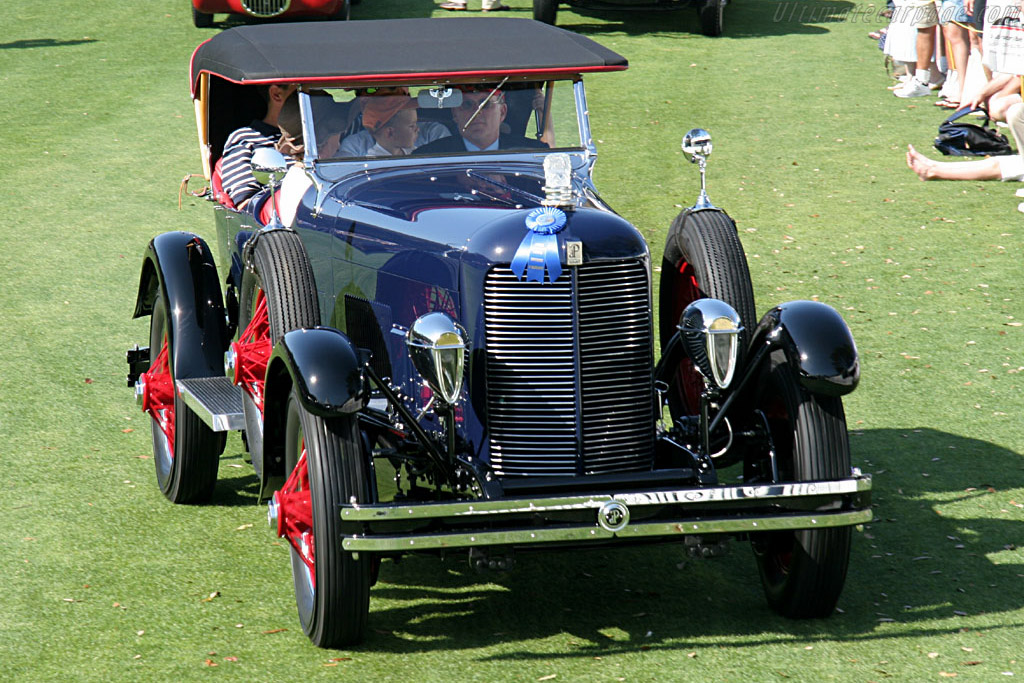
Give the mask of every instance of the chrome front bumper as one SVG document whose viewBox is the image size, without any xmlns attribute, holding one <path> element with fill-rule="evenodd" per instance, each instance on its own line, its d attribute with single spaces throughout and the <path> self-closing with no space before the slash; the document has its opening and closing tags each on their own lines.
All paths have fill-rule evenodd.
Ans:
<svg viewBox="0 0 1024 683">
<path fill-rule="evenodd" d="M 545 497 L 397 505 L 341 505 L 340 514 L 345 528 L 363 527 L 364 531 L 343 536 L 343 547 L 348 551 L 395 552 L 502 545 L 520 546 L 553 543 L 574 544 L 691 535 L 734 534 L 850 526 L 872 520 L 870 501 L 871 477 L 855 472 L 851 479 L 749 486 L 724 486 L 580 496 Z"/>
</svg>

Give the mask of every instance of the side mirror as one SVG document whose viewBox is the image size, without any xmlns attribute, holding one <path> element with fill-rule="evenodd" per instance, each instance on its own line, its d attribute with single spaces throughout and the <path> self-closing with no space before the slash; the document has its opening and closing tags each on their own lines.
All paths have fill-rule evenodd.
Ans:
<svg viewBox="0 0 1024 683">
<path fill-rule="evenodd" d="M 274 147 L 259 147 L 254 150 L 251 162 L 252 174 L 261 185 L 274 185 L 283 178 L 288 169 L 287 161 L 283 154 Z"/>
<path fill-rule="evenodd" d="M 706 157 L 710 155 L 713 148 L 710 133 L 702 128 L 695 128 L 686 133 L 683 138 L 681 147 L 684 153 L 691 156 L 698 156 Z"/>
<path fill-rule="evenodd" d="M 710 133 L 703 128 L 694 128 L 685 134 L 682 140 L 681 148 L 686 155 L 690 156 L 690 161 L 699 165 L 701 185 L 700 194 L 696 203 L 692 208 L 697 210 L 711 208 L 715 208 L 708 198 L 706 191 L 706 159 L 711 153 L 713 148 Z"/>
</svg>

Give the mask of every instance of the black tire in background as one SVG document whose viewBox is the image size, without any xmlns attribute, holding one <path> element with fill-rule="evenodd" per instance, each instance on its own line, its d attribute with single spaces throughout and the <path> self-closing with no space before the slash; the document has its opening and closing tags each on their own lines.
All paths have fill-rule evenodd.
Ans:
<svg viewBox="0 0 1024 683">
<path fill-rule="evenodd" d="M 297 234 L 287 231 L 274 231 L 260 235 L 253 251 L 253 271 L 247 270 L 243 276 L 239 318 L 239 329 L 244 331 L 251 320 L 256 306 L 257 293 L 263 290 L 267 303 L 270 343 L 275 345 L 285 333 L 294 329 L 316 327 L 321 323 L 313 272 L 303 245 Z M 263 414 L 247 392 L 243 392 L 243 411 L 245 419 L 247 442 L 256 474 L 263 477 Z"/>
<path fill-rule="evenodd" d="M 193 23 L 196 28 L 209 28 L 213 26 L 214 20 L 214 15 L 200 12 L 193 7 L 192 12 Z"/>
<path fill-rule="evenodd" d="M 185 405 L 175 392 L 172 421 L 174 428 L 173 453 L 168 439 L 155 420 L 151 419 L 154 460 L 158 484 L 163 494 L 172 502 L 184 504 L 206 502 L 211 498 L 216 484 L 220 453 L 223 451 L 226 435 L 211 430 L 190 408 Z M 168 336 L 168 313 L 162 290 L 158 290 L 150 328 L 150 364 L 156 360 Z M 172 384 L 175 350 L 172 340 L 168 347 L 168 361 Z"/>
<path fill-rule="evenodd" d="M 558 0 L 533 0 L 533 19 L 551 25 L 555 25 L 556 21 L 558 6 Z"/>
<path fill-rule="evenodd" d="M 724 27 L 724 12 L 725 0 L 699 0 L 698 10 L 701 32 L 704 36 L 717 37 L 722 35 Z"/>
<path fill-rule="evenodd" d="M 838 480 L 850 476 L 850 451 L 843 407 L 840 398 L 813 395 L 802 386 L 789 366 L 782 351 L 774 351 L 771 357 L 767 381 L 762 383 L 758 403 L 768 422 L 779 466 L 779 480 L 784 481 Z M 851 538 L 850 526 L 809 530 L 775 532 L 753 535 L 751 539 L 768 604 L 777 612 L 790 618 L 812 618 L 828 616 L 833 612 L 843 589 L 849 561 Z"/>
<path fill-rule="evenodd" d="M 333 20 L 337 20 L 346 21 L 350 19 L 351 4 L 356 4 L 349 0 L 345 0 L 342 5 L 338 8 L 330 18 Z"/>
<path fill-rule="evenodd" d="M 713 298 L 721 300 L 733 307 L 740 316 L 744 328 L 740 336 L 741 350 L 746 348 L 757 322 L 753 291 L 747 261 L 733 221 L 725 212 L 717 210 L 684 211 L 673 221 L 667 238 L 662 265 L 659 300 L 659 334 L 662 351 L 676 330 L 676 326 L 685 307 L 698 298 Z M 681 363 L 670 384 L 667 397 L 672 419 L 699 413 L 699 398 L 703 383 L 688 357 Z"/>
<path fill-rule="evenodd" d="M 293 388 L 288 402 L 285 425 L 285 458 L 288 471 L 293 472 L 301 454 L 305 449 L 313 523 L 314 577 L 295 549 L 291 547 L 291 560 L 296 603 L 303 630 L 315 645 L 325 648 L 336 648 L 360 642 L 364 636 L 368 616 L 372 560 L 368 553 L 361 553 L 358 560 L 342 548 L 339 507 L 343 503 L 370 501 L 368 469 L 356 417 L 348 416 L 326 419 L 312 414 L 303 408 Z"/>
</svg>

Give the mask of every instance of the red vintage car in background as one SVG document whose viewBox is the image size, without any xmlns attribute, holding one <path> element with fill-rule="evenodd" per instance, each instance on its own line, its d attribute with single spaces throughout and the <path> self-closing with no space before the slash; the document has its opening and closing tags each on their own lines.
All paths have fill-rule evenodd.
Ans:
<svg viewBox="0 0 1024 683">
<path fill-rule="evenodd" d="M 286 17 L 321 17 L 345 20 L 349 19 L 350 0 L 192 0 L 192 12 L 194 25 L 199 28 L 212 27 L 215 13 L 235 14 L 260 19 L 268 19 Z"/>
</svg>

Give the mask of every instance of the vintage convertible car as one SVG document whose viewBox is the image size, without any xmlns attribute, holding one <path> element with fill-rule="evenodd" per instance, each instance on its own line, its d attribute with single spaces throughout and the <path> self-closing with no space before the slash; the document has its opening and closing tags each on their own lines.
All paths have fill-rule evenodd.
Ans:
<svg viewBox="0 0 1024 683">
<path fill-rule="evenodd" d="M 315 17 L 348 20 L 351 0 L 191 0 L 193 23 L 198 28 L 207 28 L 213 26 L 215 13 L 225 13 L 260 19 L 270 19 L 302 17 Z"/>
<path fill-rule="evenodd" d="M 274 529 L 289 545 L 299 619 L 312 642 L 327 647 L 357 642 L 367 626 L 370 590 L 382 561 L 410 553 L 463 554 L 480 570 L 509 568 L 517 551 L 673 541 L 694 555 L 715 556 L 729 538 L 751 542 L 770 607 L 793 618 L 830 615 L 844 586 L 853 527 L 871 519 L 869 478 L 851 466 L 842 401 L 860 379 L 857 351 L 848 328 L 835 310 L 812 300 L 781 303 L 757 318 L 747 262 L 732 219 L 709 201 L 702 179 L 712 140 L 701 128 L 685 134 L 684 151 L 699 164 L 702 190 L 695 205 L 682 211 L 669 229 L 656 292 L 651 252 L 638 230 L 604 204 L 590 180 L 596 156 L 582 75 L 625 70 L 626 59 L 588 39 L 540 22 L 506 18 L 453 18 L 244 26 L 224 31 L 195 50 L 191 82 L 220 255 L 192 231 L 159 234 L 145 252 L 134 317 L 150 316 L 149 347 L 131 349 L 129 381 L 151 421 L 158 484 L 177 503 L 205 502 L 213 494 L 226 432 L 241 429 Z M 291 164 L 273 147 L 255 149 L 252 168 L 270 187 L 239 210 L 223 195 L 217 164 L 230 131 L 262 114 L 254 84 L 297 83 L 304 145 Z M 388 155 L 352 145 L 365 130 L 380 133 L 402 111 L 408 129 L 437 138 Z M 465 142 L 485 129 L 498 136 L 497 149 L 472 151 Z"/>
</svg>

